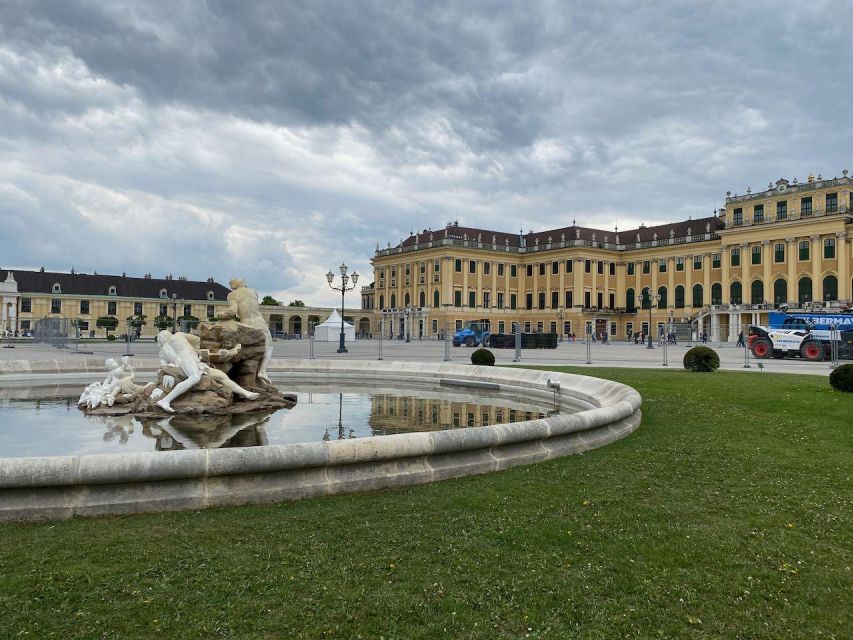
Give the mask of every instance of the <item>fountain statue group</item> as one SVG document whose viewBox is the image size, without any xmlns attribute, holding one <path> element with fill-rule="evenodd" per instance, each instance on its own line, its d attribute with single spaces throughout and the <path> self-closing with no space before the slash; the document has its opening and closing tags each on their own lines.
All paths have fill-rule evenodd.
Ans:
<svg viewBox="0 0 853 640">
<path fill-rule="evenodd" d="M 227 298 L 228 306 L 214 316 L 213 321 L 199 323 L 197 335 L 180 332 L 161 331 L 157 336 L 160 366 L 156 381 L 141 386 L 133 381 L 135 372 L 128 357 L 123 357 L 120 365 L 112 358 L 104 362 L 109 374 L 103 382 L 96 382 L 86 387 L 79 399 L 79 406 L 88 413 L 107 415 L 131 414 L 154 417 L 170 414 L 219 414 L 242 413 L 292 407 L 295 403 L 295 396 L 281 393 L 270 381 L 267 370 L 272 353 L 272 336 L 260 310 L 257 293 L 237 277 L 228 282 L 232 289 Z"/>
</svg>

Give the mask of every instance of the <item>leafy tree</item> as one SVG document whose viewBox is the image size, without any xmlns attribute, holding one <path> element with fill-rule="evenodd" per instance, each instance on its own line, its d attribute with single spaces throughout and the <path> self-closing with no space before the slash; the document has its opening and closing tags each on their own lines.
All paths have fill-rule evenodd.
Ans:
<svg viewBox="0 0 853 640">
<path fill-rule="evenodd" d="M 269 295 L 265 295 L 260 304 L 262 305 L 277 306 L 282 303 Z"/>
<path fill-rule="evenodd" d="M 147 315 L 137 315 L 126 318 L 130 322 L 130 326 L 136 329 L 140 328 L 147 324 L 146 319 Z"/>
<path fill-rule="evenodd" d="M 119 323 L 119 321 L 116 317 L 112 316 L 102 316 L 97 318 L 96 323 L 96 327 L 105 329 L 105 335 L 109 335 L 109 332 L 115 330 Z"/>
<path fill-rule="evenodd" d="M 292 307 L 304 307 L 306 306 L 304 302 L 300 300 L 296 300 L 289 302 L 287 306 Z"/>
<path fill-rule="evenodd" d="M 173 325 L 172 319 L 166 315 L 161 315 L 156 317 L 153 321 L 154 326 L 160 331 L 165 330 L 171 329 Z"/>
</svg>

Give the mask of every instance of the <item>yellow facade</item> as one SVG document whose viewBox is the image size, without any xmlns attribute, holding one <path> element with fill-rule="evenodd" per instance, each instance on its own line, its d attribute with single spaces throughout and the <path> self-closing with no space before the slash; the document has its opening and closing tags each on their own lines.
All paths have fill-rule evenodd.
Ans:
<svg viewBox="0 0 853 640">
<path fill-rule="evenodd" d="M 362 308 L 378 310 L 375 331 L 384 311 L 386 335 L 399 335 L 402 326 L 415 337 L 432 337 L 472 320 L 489 321 L 493 332 L 511 332 L 516 322 L 523 330 L 583 334 L 588 330 L 618 338 L 649 329 L 649 308 L 637 308 L 637 294 L 650 291 L 662 298 L 651 312 L 651 329 L 656 335 L 661 326 L 707 320 L 700 329 L 723 340 L 731 338 L 744 323 L 760 323 L 768 310 L 783 303 L 795 306 L 814 301 L 831 304 L 851 299 L 852 249 L 849 231 L 853 181 L 845 175 L 831 180 L 812 179 L 800 184 L 780 180 L 763 192 L 729 197 L 714 217 L 620 232 L 571 227 L 521 236 L 451 225 L 443 229 L 415 234 L 396 247 L 377 250 L 373 260 L 374 284 L 362 290 Z M 406 326 L 406 310 L 420 310 Z"/>
</svg>

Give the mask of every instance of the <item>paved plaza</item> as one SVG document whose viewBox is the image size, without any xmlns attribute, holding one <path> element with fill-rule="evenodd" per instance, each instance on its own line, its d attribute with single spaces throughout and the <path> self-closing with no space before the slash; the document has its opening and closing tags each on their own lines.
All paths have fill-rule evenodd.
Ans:
<svg viewBox="0 0 853 640">
<path fill-rule="evenodd" d="M 808 362 L 797 359 L 774 360 L 770 359 L 758 361 L 749 357 L 750 368 L 744 368 L 744 350 L 728 343 L 707 345 L 717 350 L 721 360 L 721 369 L 761 373 L 760 362 L 764 372 L 828 375 L 831 370 L 828 362 Z M 624 367 L 663 368 L 664 347 L 656 343 L 654 350 L 623 341 L 605 344 L 595 343 L 590 345 L 590 365 L 598 367 Z M 16 359 L 38 361 L 80 357 L 84 351 L 96 357 L 107 357 L 125 354 L 125 342 L 80 343 L 78 354 L 72 343 L 69 349 L 59 349 L 46 345 L 18 344 L 12 349 L 0 348 L 0 360 Z M 383 359 L 387 361 L 414 361 L 429 362 L 444 361 L 445 345 L 443 341 L 429 340 L 415 340 L 409 343 L 398 340 L 382 340 Z M 522 349 L 520 365 L 586 366 L 587 346 L 584 342 L 561 342 L 556 349 Z M 338 343 L 314 342 L 314 357 L 321 359 L 345 359 L 378 360 L 380 344 L 377 339 L 348 341 L 346 354 L 336 354 Z M 274 358 L 309 358 L 311 348 L 309 339 L 295 340 L 275 340 L 274 345 Z M 157 358 L 158 348 L 153 340 L 145 339 L 131 344 L 132 354 L 142 357 Z M 690 346 L 685 343 L 666 347 L 669 368 L 681 368 L 683 355 Z M 449 346 L 451 363 L 469 363 L 473 348 Z M 511 349 L 493 349 L 498 364 L 513 364 L 515 352 Z"/>
</svg>

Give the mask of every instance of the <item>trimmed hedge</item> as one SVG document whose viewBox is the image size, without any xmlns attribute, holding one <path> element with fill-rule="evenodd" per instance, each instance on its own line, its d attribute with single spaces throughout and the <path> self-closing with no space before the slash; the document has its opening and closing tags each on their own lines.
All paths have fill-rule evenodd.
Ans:
<svg viewBox="0 0 853 640">
<path fill-rule="evenodd" d="M 719 368 L 720 362 L 718 354 L 713 349 L 703 346 L 695 346 L 687 351 L 684 356 L 683 361 L 684 368 L 690 371 L 699 372 L 711 372 Z"/>
<path fill-rule="evenodd" d="M 474 351 L 471 355 L 471 361 L 473 365 L 488 366 L 494 366 L 495 362 L 495 357 L 493 353 L 487 349 L 481 348 Z"/>
<path fill-rule="evenodd" d="M 853 364 L 844 364 L 834 369 L 829 376 L 829 380 L 832 387 L 840 391 L 849 392 L 853 392 Z"/>
</svg>

